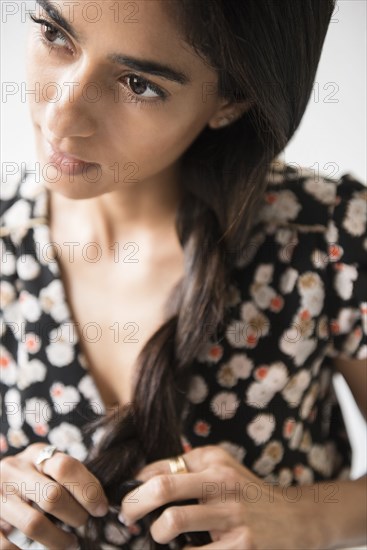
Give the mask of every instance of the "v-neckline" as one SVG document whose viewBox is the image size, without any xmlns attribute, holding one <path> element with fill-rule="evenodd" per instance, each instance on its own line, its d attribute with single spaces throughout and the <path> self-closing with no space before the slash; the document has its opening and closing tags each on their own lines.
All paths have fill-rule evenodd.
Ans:
<svg viewBox="0 0 367 550">
<path fill-rule="evenodd" d="M 55 321 L 59 327 L 65 323 L 70 323 L 74 329 L 74 334 L 76 334 L 76 338 L 73 342 L 74 353 L 74 357 L 70 365 L 76 365 L 80 372 L 89 376 L 94 396 L 93 401 L 97 406 L 98 411 L 90 404 L 94 414 L 97 416 L 104 416 L 107 411 L 117 410 L 122 405 L 117 405 L 113 407 L 105 404 L 92 374 L 86 354 L 82 349 L 78 324 L 75 319 L 71 307 L 68 302 L 65 284 L 62 275 L 62 268 L 53 244 L 51 232 L 51 217 L 50 208 L 51 192 L 43 183 L 40 193 L 44 193 L 44 212 L 46 236 L 47 241 L 46 246 L 51 246 L 54 253 L 53 261 L 56 266 L 56 270 L 48 269 L 52 274 L 53 280 L 57 280 L 60 286 L 62 298 L 62 304 L 66 309 L 68 313 L 68 317 L 60 322 Z"/>
</svg>

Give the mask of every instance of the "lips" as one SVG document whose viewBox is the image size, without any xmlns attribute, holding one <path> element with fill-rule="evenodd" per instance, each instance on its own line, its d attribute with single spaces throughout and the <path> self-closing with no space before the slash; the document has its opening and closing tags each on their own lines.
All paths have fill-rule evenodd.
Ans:
<svg viewBox="0 0 367 550">
<path fill-rule="evenodd" d="M 99 166 L 99 164 L 90 162 L 60 150 L 49 142 L 47 141 L 47 145 L 49 161 L 58 165 L 62 165 L 85 166 Z"/>
<path fill-rule="evenodd" d="M 60 165 L 75 165 L 86 166 L 92 163 L 86 163 L 86 162 L 71 156 L 58 152 L 55 152 L 50 155 L 50 162 L 53 163 Z"/>
<path fill-rule="evenodd" d="M 57 167 L 58 173 L 63 175 L 62 182 L 64 185 L 68 180 L 71 185 L 74 181 L 74 176 L 78 178 L 82 177 L 88 186 L 91 184 L 95 185 L 100 179 L 102 168 L 100 164 L 96 163 L 91 163 L 83 159 L 60 150 L 45 138 L 45 146 L 48 163 L 56 167 Z"/>
</svg>

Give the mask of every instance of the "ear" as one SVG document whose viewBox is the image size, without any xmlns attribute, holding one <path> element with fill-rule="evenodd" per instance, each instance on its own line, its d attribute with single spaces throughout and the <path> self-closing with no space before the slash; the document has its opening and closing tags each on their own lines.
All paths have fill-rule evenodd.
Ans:
<svg viewBox="0 0 367 550">
<path fill-rule="evenodd" d="M 208 126 L 212 129 L 220 128 L 228 125 L 238 119 L 254 105 L 254 101 L 249 100 L 242 102 L 227 102 L 218 109 L 208 122 Z"/>
</svg>

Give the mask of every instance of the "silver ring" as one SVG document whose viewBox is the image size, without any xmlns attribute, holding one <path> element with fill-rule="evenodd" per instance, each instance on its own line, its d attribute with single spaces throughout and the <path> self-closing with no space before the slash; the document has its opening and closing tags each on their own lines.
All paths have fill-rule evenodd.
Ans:
<svg viewBox="0 0 367 550">
<path fill-rule="evenodd" d="M 38 465 L 45 461 L 46 460 L 52 457 L 54 453 L 58 450 L 56 446 L 54 445 L 46 445 L 40 452 L 37 457 L 34 464 Z"/>
</svg>

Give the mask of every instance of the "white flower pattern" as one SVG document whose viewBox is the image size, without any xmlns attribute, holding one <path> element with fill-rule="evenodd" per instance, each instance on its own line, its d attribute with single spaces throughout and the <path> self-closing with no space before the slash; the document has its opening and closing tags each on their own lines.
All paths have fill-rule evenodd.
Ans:
<svg viewBox="0 0 367 550">
<path fill-rule="evenodd" d="M 351 449 L 340 407 L 333 389 L 329 360 L 337 355 L 353 358 L 367 358 L 367 289 L 366 186 L 347 173 L 338 180 L 320 176 L 316 182 L 310 169 L 300 172 L 288 165 L 272 173 L 248 244 L 233 261 L 233 277 L 226 292 L 226 305 L 231 314 L 222 334 L 216 339 L 205 339 L 193 365 L 181 438 L 184 451 L 205 444 L 217 444 L 260 477 L 285 487 L 334 478 L 348 479 L 351 463 Z M 36 440 L 51 443 L 82 462 L 102 438 L 103 430 L 90 434 L 83 432 L 85 424 L 106 412 L 72 326 L 72 320 L 47 223 L 26 226 L 32 217 L 48 217 L 46 189 L 29 173 L 20 181 L 13 178 L 2 192 L 1 245 L 2 279 L 1 283 L 0 412 L 4 428 L 0 438 L 0 450 L 2 455 L 17 452 Z M 106 548 L 113 549 L 126 540 L 132 548 L 139 546 L 142 537 L 122 529 L 120 524 L 109 523 L 106 527 Z"/>
</svg>

